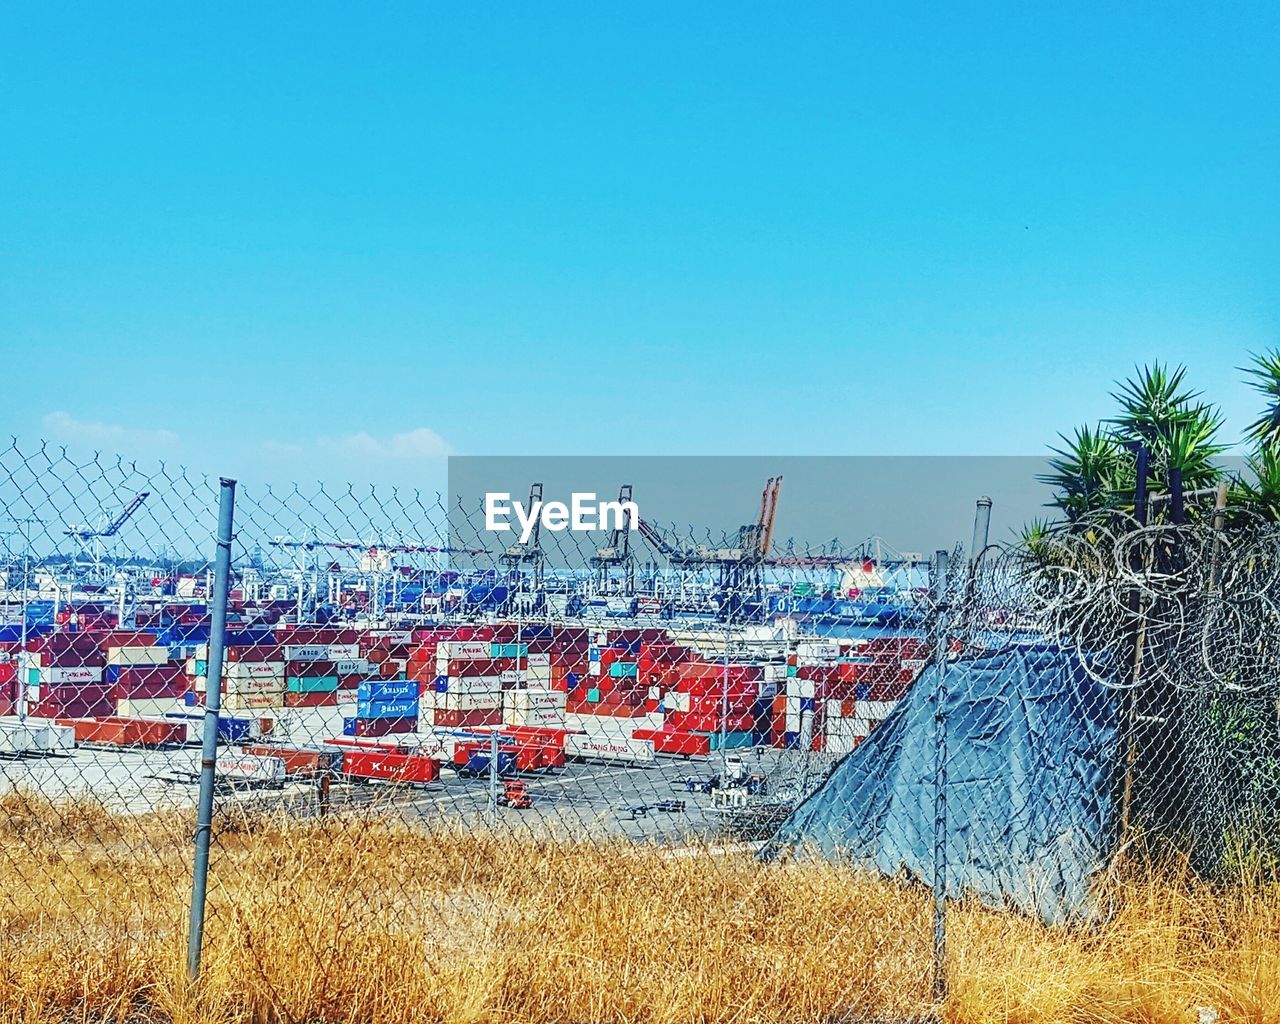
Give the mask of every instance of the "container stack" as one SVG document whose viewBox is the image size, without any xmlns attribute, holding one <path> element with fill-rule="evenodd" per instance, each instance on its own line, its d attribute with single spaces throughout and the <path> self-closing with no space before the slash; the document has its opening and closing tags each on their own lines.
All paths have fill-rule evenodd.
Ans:
<svg viewBox="0 0 1280 1024">
<path fill-rule="evenodd" d="M 713 663 L 700 660 L 689 660 L 676 665 L 674 685 L 662 697 L 664 720 L 662 728 L 645 728 L 634 731 L 635 738 L 652 740 L 657 752 L 689 755 L 709 753 L 713 751 L 750 747 L 754 742 L 756 726 L 754 712 L 764 680 L 764 666 L 755 664 Z"/>
<path fill-rule="evenodd" d="M 412 733 L 418 729 L 420 708 L 418 684 L 411 680 L 370 679 L 359 683 L 357 689 L 356 715 L 343 721 L 343 735 L 354 737 L 371 737 Z"/>
<path fill-rule="evenodd" d="M 423 709 L 429 711 L 431 727 L 452 729 L 501 724 L 503 711 L 503 685 L 513 685 L 518 677 L 518 657 L 493 657 L 495 649 L 505 654 L 507 646 L 485 639 L 441 640 L 435 644 L 435 675 L 429 684 L 422 684 Z"/>
<path fill-rule="evenodd" d="M 107 657 L 93 633 L 59 632 L 37 638 L 28 643 L 26 687 L 29 715 L 40 718 L 87 718 L 113 715 L 116 709 L 111 686 L 103 681 Z"/>
<path fill-rule="evenodd" d="M 283 708 L 286 683 L 286 668 L 285 651 L 269 633 L 264 637 L 247 632 L 229 633 L 225 648 L 221 688 L 221 707 L 229 711 L 250 710 L 259 711 Z M 187 671 L 193 680 L 193 704 L 204 704 L 208 685 L 208 644 L 196 647 L 195 656 L 187 661 Z"/>
<path fill-rule="evenodd" d="M 156 633 L 116 631 L 105 636 L 100 643 L 107 655 L 103 681 L 110 685 L 115 714 L 128 717 L 156 717 L 174 711 L 189 688 L 182 661 L 172 661 L 169 647 L 162 645 Z"/>
</svg>

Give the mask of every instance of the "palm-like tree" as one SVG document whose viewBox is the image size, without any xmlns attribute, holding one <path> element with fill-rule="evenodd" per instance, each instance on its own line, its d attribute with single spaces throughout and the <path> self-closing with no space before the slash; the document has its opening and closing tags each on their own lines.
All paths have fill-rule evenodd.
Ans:
<svg viewBox="0 0 1280 1024">
<path fill-rule="evenodd" d="M 1053 504 L 1073 523 L 1098 512 L 1119 507 L 1123 503 L 1122 489 L 1126 476 L 1126 454 L 1117 439 L 1101 425 L 1094 428 L 1084 425 L 1076 429 L 1072 438 L 1059 434 L 1064 446 L 1050 449 L 1055 454 L 1049 461 L 1050 471 L 1038 476 L 1037 480 L 1054 488 Z"/>
<path fill-rule="evenodd" d="M 1280 444 L 1280 351 L 1272 350 L 1252 356 L 1253 365 L 1239 368 L 1245 373 L 1247 383 L 1266 398 L 1265 412 L 1246 429 L 1246 437 L 1261 448 Z"/>
<path fill-rule="evenodd" d="M 1158 362 L 1139 368 L 1134 376 L 1120 383 L 1112 396 L 1120 407 L 1117 415 L 1094 428 L 1079 427 L 1072 437 L 1062 436 L 1063 446 L 1051 448 L 1050 470 L 1038 479 L 1054 488 L 1053 505 L 1062 511 L 1069 525 L 1112 511 L 1118 516 L 1132 512 L 1137 470 L 1135 448 L 1138 444 L 1148 449 L 1148 488 L 1154 492 L 1168 489 L 1171 470 L 1180 470 L 1185 490 L 1209 487 L 1220 477 L 1215 461 L 1225 448 L 1215 440 L 1223 422 L 1216 408 L 1199 400 L 1201 395 L 1185 385 L 1185 367 L 1169 368 Z"/>
<path fill-rule="evenodd" d="M 1150 486 L 1155 490 L 1167 487 L 1170 470 L 1180 470 L 1185 488 L 1192 489 L 1207 487 L 1217 481 L 1220 474 L 1214 460 L 1226 449 L 1215 440 L 1223 419 L 1215 407 L 1198 401 L 1201 394 L 1184 386 L 1185 367 L 1179 366 L 1171 370 L 1157 361 L 1150 366 L 1139 368 L 1135 376 L 1122 383 L 1112 397 L 1120 404 L 1120 414 L 1109 421 L 1122 442 L 1139 442 L 1149 451 Z"/>
</svg>

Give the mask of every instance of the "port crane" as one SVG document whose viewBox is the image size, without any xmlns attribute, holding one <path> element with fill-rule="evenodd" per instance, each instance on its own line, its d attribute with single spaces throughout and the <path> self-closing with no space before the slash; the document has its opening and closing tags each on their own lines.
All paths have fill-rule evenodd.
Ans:
<svg viewBox="0 0 1280 1024">
<path fill-rule="evenodd" d="M 715 601 L 718 617 L 726 621 L 740 621 L 757 617 L 762 613 L 764 604 L 763 567 L 768 563 L 782 482 L 781 475 L 767 479 L 762 494 L 756 523 L 741 526 L 737 532 L 736 543 L 717 547 L 711 544 L 680 546 L 671 543 L 651 524 L 641 518 L 638 528 L 647 541 L 665 555 L 672 565 L 683 569 L 710 568 L 717 574 Z"/>
<path fill-rule="evenodd" d="M 277 535 L 268 542 L 270 546 L 299 552 L 294 569 L 298 577 L 297 614 L 301 622 L 304 609 L 308 569 L 307 554 L 323 550 L 359 552 L 359 570 L 373 577 L 374 585 L 370 595 L 374 605 L 369 609 L 376 618 L 380 615 L 381 585 L 383 576 L 391 575 L 394 590 L 399 578 L 395 571 L 394 555 L 409 554 L 485 554 L 482 549 L 458 548 L 446 545 L 430 545 L 398 541 L 390 543 L 372 533 L 368 541 L 323 538 L 307 530 L 299 539 L 289 535 Z M 318 558 L 312 557 L 310 569 L 310 585 L 314 603 L 319 597 L 319 571 Z M 330 601 L 336 599 L 331 568 L 330 577 Z M 393 594 L 393 602 L 399 599 Z"/>
<path fill-rule="evenodd" d="M 499 559 L 508 569 L 509 588 L 501 610 L 508 615 L 517 610 L 536 612 L 542 607 L 545 596 L 545 553 L 541 545 L 541 517 L 535 519 L 529 542 L 512 544 L 499 555 Z M 535 481 L 530 488 L 528 509 L 539 507 L 543 497 L 543 484 Z M 528 564 L 531 568 L 527 574 L 521 568 Z"/>
<path fill-rule="evenodd" d="M 103 514 L 97 527 L 85 525 L 73 526 L 63 531 L 65 535 L 76 541 L 80 551 L 92 560 L 95 580 L 101 580 L 102 576 L 103 542 L 117 536 L 122 528 L 136 513 L 150 496 L 150 492 L 144 491 L 135 494 L 112 519 Z"/>
<path fill-rule="evenodd" d="M 618 592 L 628 597 L 634 596 L 636 588 L 635 560 L 630 544 L 630 530 L 625 523 L 618 522 L 610 534 L 608 545 L 597 550 L 597 554 L 591 560 L 597 571 L 596 581 L 599 592 L 603 594 L 610 593 L 613 589 L 610 571 L 615 567 L 621 567 L 621 578 L 618 585 Z M 631 503 L 633 496 L 632 484 L 624 484 L 620 487 L 618 500 L 620 505 Z"/>
</svg>

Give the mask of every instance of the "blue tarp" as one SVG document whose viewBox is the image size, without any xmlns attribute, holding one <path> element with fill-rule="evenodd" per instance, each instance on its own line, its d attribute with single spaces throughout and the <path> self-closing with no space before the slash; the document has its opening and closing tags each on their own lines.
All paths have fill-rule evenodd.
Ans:
<svg viewBox="0 0 1280 1024">
<path fill-rule="evenodd" d="M 974 893 L 990 904 L 1016 907 L 1049 923 L 1092 916 L 1088 882 L 1108 857 L 1120 746 L 1116 694 L 1086 671 L 1076 652 L 1042 646 L 1022 646 L 946 665 L 945 679 L 948 750 L 946 852 L 948 897 Z M 903 701 L 789 818 L 761 853 L 767 859 L 801 846 L 891 876 L 907 876 L 932 885 L 935 829 L 935 664 L 926 669 Z"/>
</svg>

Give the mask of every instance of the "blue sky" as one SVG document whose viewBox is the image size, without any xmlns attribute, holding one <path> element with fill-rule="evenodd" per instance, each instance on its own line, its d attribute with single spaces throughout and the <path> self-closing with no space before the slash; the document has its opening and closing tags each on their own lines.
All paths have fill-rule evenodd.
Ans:
<svg viewBox="0 0 1280 1024">
<path fill-rule="evenodd" d="M 7 6 L 0 35 L 0 328 L 7 382 L 0 429 L 243 475 L 411 480 L 432 471 L 441 453 L 1037 454 L 1056 432 L 1108 413 L 1107 384 L 1141 360 L 1178 360 L 1224 409 L 1234 438 L 1254 406 L 1235 369 L 1253 351 L 1280 344 L 1280 18 L 1274 5 L 454 5 L 38 5 Z"/>
</svg>

